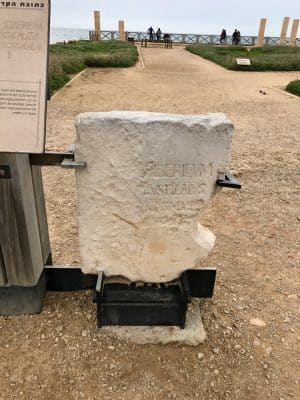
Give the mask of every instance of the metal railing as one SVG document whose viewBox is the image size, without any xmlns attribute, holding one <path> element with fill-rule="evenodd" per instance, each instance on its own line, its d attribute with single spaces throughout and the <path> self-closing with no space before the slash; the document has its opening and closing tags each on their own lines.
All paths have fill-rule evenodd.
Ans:
<svg viewBox="0 0 300 400">
<path fill-rule="evenodd" d="M 173 43 L 184 44 L 220 44 L 220 36 L 218 35 L 185 34 L 171 33 L 170 37 Z M 136 32 L 126 31 L 126 38 L 132 38 L 136 41 L 140 41 L 143 39 L 149 39 L 149 34 L 145 32 Z M 119 31 L 101 31 L 101 40 L 107 41 L 110 40 L 119 40 Z M 241 36 L 241 40 L 240 44 L 247 46 L 247 45 L 251 46 L 255 45 L 258 36 Z M 279 41 L 279 37 L 264 37 L 264 45 L 276 45 Z M 89 37 L 91 41 L 97 40 L 96 31 L 89 31 Z M 231 37 L 228 37 L 224 44 L 232 44 Z M 296 38 L 296 45 L 300 47 L 300 38 Z M 285 42 L 289 45 L 289 38 L 287 38 Z"/>
</svg>

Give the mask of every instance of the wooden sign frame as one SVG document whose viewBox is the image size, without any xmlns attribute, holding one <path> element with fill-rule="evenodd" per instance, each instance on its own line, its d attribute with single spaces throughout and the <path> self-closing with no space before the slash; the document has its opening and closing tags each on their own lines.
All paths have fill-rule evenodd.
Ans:
<svg viewBox="0 0 300 400">
<path fill-rule="evenodd" d="M 0 2 L 0 134 L 0 152 L 23 153 L 44 153 L 45 147 L 46 123 L 48 88 L 48 69 L 50 26 L 51 0 L 33 0 L 26 2 L 20 0 Z"/>
</svg>

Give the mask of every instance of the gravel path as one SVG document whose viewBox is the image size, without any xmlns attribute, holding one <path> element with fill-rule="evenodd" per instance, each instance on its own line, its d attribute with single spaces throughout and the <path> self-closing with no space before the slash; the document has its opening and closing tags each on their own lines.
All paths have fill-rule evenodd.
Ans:
<svg viewBox="0 0 300 400">
<path fill-rule="evenodd" d="M 69 294 L 48 294 L 42 314 L 37 316 L 14 318 L 0 318 L 0 375 L 1 399 L 96 399 L 131 400 L 200 399 L 277 400 L 300 399 L 299 308 L 299 223 L 300 219 L 299 188 L 300 159 L 299 154 L 300 99 L 283 91 L 288 82 L 299 77 L 299 73 L 262 73 L 230 72 L 176 47 L 172 50 L 161 48 L 141 49 L 145 67 L 140 62 L 135 68 L 111 70 L 88 70 L 70 85 L 62 90 L 49 105 L 47 149 L 62 150 L 75 140 L 74 119 L 78 113 L 88 111 L 141 110 L 189 114 L 212 112 L 225 112 L 235 124 L 231 169 L 243 183 L 242 192 L 224 190 L 203 213 L 201 221 L 217 235 L 217 245 L 207 263 L 218 267 L 219 273 L 214 299 L 203 304 L 203 319 L 209 340 L 197 348 L 169 346 L 140 346 L 108 339 L 96 328 L 94 307 L 89 292 Z M 79 263 L 77 231 L 76 197 L 73 173 L 54 168 L 45 168 L 44 175 L 49 224 L 55 264 Z"/>
</svg>

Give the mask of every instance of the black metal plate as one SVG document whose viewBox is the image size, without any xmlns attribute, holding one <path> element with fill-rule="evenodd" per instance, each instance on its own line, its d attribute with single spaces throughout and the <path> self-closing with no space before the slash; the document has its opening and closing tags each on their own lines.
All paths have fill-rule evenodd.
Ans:
<svg viewBox="0 0 300 400">
<path fill-rule="evenodd" d="M 189 284 L 190 293 L 191 297 L 202 298 L 212 298 L 213 296 L 214 289 L 216 278 L 217 269 L 212 267 L 210 268 L 206 268 L 198 270 L 189 270 L 185 272 L 188 280 Z"/>
<path fill-rule="evenodd" d="M 50 267 L 46 267 L 45 269 L 47 280 L 47 290 L 52 291 L 77 291 L 81 290 L 92 289 L 96 287 L 97 277 L 96 275 L 87 275 L 82 272 L 80 268 L 64 268 Z"/>
<path fill-rule="evenodd" d="M 123 303 L 125 304 L 117 303 L 101 303 L 97 308 L 97 316 L 98 326 L 101 327 L 106 325 L 119 326 L 178 326 L 184 329 L 187 306 L 187 303 L 167 303 Z"/>
</svg>

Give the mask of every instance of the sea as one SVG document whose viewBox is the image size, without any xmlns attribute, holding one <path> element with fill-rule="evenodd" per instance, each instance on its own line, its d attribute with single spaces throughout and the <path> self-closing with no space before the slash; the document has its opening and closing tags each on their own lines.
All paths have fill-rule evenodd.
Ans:
<svg viewBox="0 0 300 400">
<path fill-rule="evenodd" d="M 57 42 L 60 42 L 72 40 L 84 40 L 89 39 L 89 30 L 87 29 L 79 29 L 59 28 L 55 28 L 51 27 L 50 30 L 50 44 L 53 44 Z"/>
</svg>

